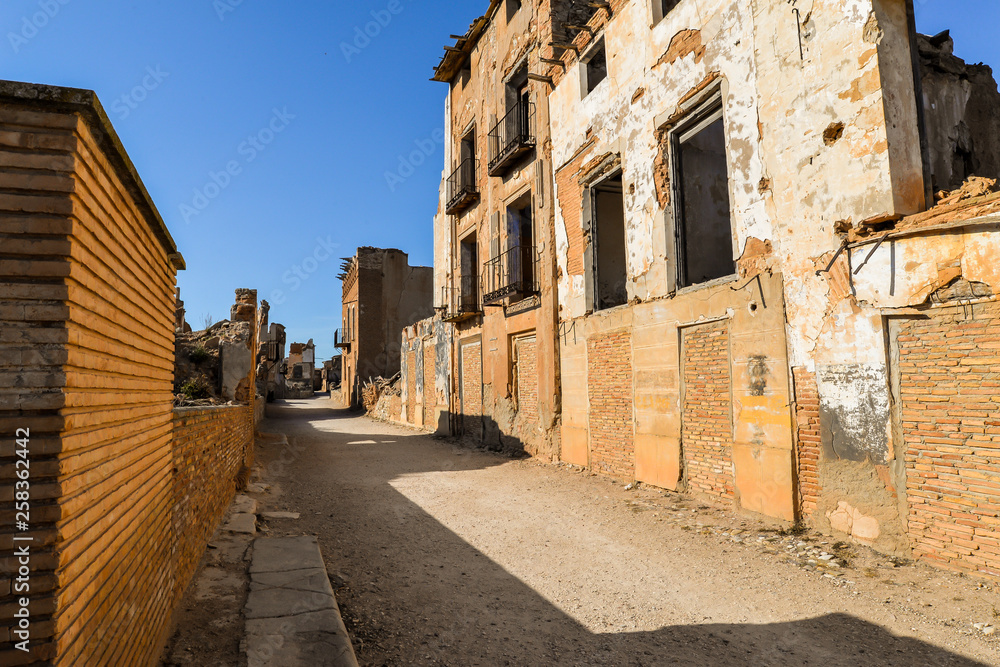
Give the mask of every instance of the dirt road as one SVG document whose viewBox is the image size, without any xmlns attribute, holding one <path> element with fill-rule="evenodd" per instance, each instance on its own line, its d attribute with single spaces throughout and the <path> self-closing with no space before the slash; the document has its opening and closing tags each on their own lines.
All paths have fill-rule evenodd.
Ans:
<svg viewBox="0 0 1000 667">
<path fill-rule="evenodd" d="M 269 419 L 261 428 L 288 434 L 288 446 L 267 445 L 257 458 L 271 487 L 260 510 L 301 512 L 301 520 L 265 526 L 271 535 L 316 534 L 362 665 L 845 665 L 1000 665 L 1000 645 L 971 624 L 996 622 L 1000 600 L 995 587 L 920 566 L 900 565 L 860 547 L 832 543 L 819 535 L 793 535 L 727 509 L 652 489 L 630 490 L 573 468 L 510 460 L 334 409 L 328 398 L 269 405 Z"/>
</svg>

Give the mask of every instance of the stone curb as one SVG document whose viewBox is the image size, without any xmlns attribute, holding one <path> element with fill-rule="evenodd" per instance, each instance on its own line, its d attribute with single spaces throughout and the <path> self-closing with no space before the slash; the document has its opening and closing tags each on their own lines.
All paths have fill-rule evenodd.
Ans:
<svg viewBox="0 0 1000 667">
<path fill-rule="evenodd" d="M 250 574 L 251 578 L 250 591 L 245 608 L 246 632 L 244 647 L 250 667 L 359 667 L 348 633 L 344 625 L 316 538 L 311 536 L 277 538 L 259 538 L 254 541 Z"/>
</svg>

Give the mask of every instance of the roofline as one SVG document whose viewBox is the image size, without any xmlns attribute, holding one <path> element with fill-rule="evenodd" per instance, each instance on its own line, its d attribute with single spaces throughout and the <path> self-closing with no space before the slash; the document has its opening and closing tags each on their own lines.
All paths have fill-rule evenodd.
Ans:
<svg viewBox="0 0 1000 667">
<path fill-rule="evenodd" d="M 447 46 L 440 62 L 434 69 L 435 74 L 430 80 L 450 83 L 470 55 L 473 48 L 477 45 L 485 30 L 497 13 L 503 0 L 490 0 L 490 4 L 483 16 L 473 21 L 467 33 L 462 37 L 457 39 L 455 46 L 451 47 Z"/>
<path fill-rule="evenodd" d="M 37 110 L 81 114 L 96 132 L 96 138 L 100 147 L 109 157 L 124 185 L 152 222 L 153 232 L 165 250 L 173 267 L 178 270 L 183 270 L 187 267 L 183 256 L 179 253 L 175 242 L 114 128 L 96 93 L 91 90 L 0 80 L 0 103 L 15 104 Z"/>
</svg>

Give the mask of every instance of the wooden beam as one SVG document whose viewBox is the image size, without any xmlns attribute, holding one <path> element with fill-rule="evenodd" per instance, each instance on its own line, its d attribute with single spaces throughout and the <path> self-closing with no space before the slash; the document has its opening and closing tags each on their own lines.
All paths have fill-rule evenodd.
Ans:
<svg viewBox="0 0 1000 667">
<path fill-rule="evenodd" d="M 554 88 L 554 81 L 551 77 L 534 73 L 529 72 L 526 77 L 530 80 L 538 81 L 546 83 Z"/>
</svg>

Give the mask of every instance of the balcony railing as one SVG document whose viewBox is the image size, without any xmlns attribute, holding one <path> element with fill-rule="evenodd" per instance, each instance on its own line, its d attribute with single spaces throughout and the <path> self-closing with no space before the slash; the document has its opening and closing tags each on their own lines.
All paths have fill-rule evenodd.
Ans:
<svg viewBox="0 0 1000 667">
<path fill-rule="evenodd" d="M 538 260 L 536 248 L 529 246 L 515 246 L 487 262 L 484 268 L 485 287 L 484 304 L 497 303 L 510 296 L 527 296 L 538 292 Z"/>
<path fill-rule="evenodd" d="M 447 321 L 456 322 L 471 318 L 481 314 L 482 310 L 479 298 L 479 285 L 478 276 L 471 275 L 460 277 L 460 287 L 443 287 L 443 300 L 445 312 L 443 320 Z"/>
<path fill-rule="evenodd" d="M 459 213 L 479 199 L 480 195 L 476 177 L 476 171 L 477 161 L 473 158 L 466 158 L 447 180 L 447 203 L 445 212 L 450 215 Z"/>
<path fill-rule="evenodd" d="M 487 172 L 491 176 L 498 176 L 508 169 L 525 153 L 536 146 L 535 129 L 535 108 L 534 104 L 519 101 L 494 127 L 489 133 L 490 159 Z"/>
</svg>

